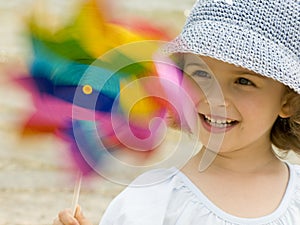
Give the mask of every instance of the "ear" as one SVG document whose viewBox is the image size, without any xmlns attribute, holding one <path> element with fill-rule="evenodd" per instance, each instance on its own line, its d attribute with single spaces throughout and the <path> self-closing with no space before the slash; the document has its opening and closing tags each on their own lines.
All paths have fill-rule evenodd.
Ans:
<svg viewBox="0 0 300 225">
<path fill-rule="evenodd" d="M 285 96 L 283 98 L 281 108 L 279 115 L 282 118 L 288 118 L 292 116 L 292 108 L 290 100 L 290 96 L 289 94 L 285 94 Z"/>
</svg>

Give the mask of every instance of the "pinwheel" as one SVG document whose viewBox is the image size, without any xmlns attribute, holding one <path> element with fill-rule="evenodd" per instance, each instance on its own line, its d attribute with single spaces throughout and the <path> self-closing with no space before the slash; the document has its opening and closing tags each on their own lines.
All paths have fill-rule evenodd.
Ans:
<svg viewBox="0 0 300 225">
<path fill-rule="evenodd" d="M 181 72 L 168 60 L 169 66 L 163 66 L 154 62 L 154 56 L 165 41 L 169 40 L 168 34 L 150 23 L 140 19 L 129 22 L 111 20 L 105 16 L 105 5 L 95 0 L 88 0 L 81 8 L 74 18 L 69 24 L 54 31 L 45 26 L 41 26 L 34 17 L 28 20 L 29 39 L 32 46 L 33 56 L 29 64 L 29 76 L 18 77 L 15 81 L 32 94 L 32 98 L 36 111 L 27 122 L 25 129 L 40 131 L 54 132 L 59 137 L 69 143 L 71 155 L 82 174 L 86 176 L 107 165 L 108 152 L 112 153 L 121 149 L 131 149 L 146 157 L 160 144 L 166 128 L 163 122 L 174 107 L 168 103 L 169 99 L 174 103 L 177 113 L 182 114 L 183 110 L 178 110 L 186 100 L 176 98 L 178 94 L 176 86 L 180 86 Z M 162 85 L 160 78 L 164 79 L 170 83 Z M 157 57 L 156 61 L 163 62 L 162 58 Z M 175 74 L 174 79 L 168 73 Z"/>
<path fill-rule="evenodd" d="M 148 135 L 149 130 L 137 124 L 158 113 L 162 115 L 163 108 L 161 104 L 152 98 L 145 99 L 136 104 L 133 109 L 128 106 L 130 99 L 139 99 L 137 92 L 133 93 L 129 91 L 122 92 L 128 82 L 135 80 L 140 77 L 150 75 L 155 75 L 154 68 L 151 63 L 143 62 L 139 59 L 147 57 L 151 61 L 151 56 L 157 48 L 157 44 L 145 45 L 144 49 L 136 52 L 136 46 L 130 44 L 138 41 L 153 40 L 168 40 L 168 35 L 149 23 L 141 20 L 128 23 L 117 21 L 113 21 L 104 16 L 105 10 L 100 1 L 90 0 L 85 3 L 69 24 L 56 31 L 40 25 L 33 19 L 29 19 L 29 36 L 33 51 L 33 60 L 29 62 L 30 72 L 30 77 L 24 77 L 16 80 L 32 94 L 36 112 L 29 120 L 26 127 L 32 129 L 54 131 L 69 142 L 75 141 L 71 131 L 74 127 L 81 129 L 75 124 L 91 121 L 98 123 L 98 130 L 101 130 L 101 134 L 97 133 L 106 143 L 110 143 L 110 147 L 121 144 L 114 135 L 114 129 L 109 121 L 112 113 L 112 107 L 115 101 L 115 115 L 118 114 L 119 126 L 123 114 L 132 110 L 133 116 L 130 124 L 133 131 L 142 138 Z M 83 169 L 83 174 L 88 174 L 94 170 L 88 166 Z M 138 91 L 143 92 L 141 85 Z M 127 44 L 127 48 L 119 48 Z M 76 144 L 70 144 L 75 148 Z M 72 152 L 78 153 L 77 149 Z"/>
</svg>

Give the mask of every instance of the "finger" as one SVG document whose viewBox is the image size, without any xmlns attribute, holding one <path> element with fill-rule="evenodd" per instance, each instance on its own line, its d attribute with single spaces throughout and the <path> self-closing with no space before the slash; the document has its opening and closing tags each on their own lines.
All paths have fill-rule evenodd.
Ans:
<svg viewBox="0 0 300 225">
<path fill-rule="evenodd" d="M 80 225 L 78 221 L 74 218 L 70 209 L 68 209 L 61 211 L 59 214 L 59 218 L 60 222 L 64 225 Z"/>
<path fill-rule="evenodd" d="M 75 213 L 75 218 L 79 219 L 84 218 L 81 208 L 79 205 L 77 205 Z"/>
<path fill-rule="evenodd" d="M 92 224 L 84 215 L 82 211 L 80 206 L 78 205 L 76 209 L 75 216 L 75 218 L 79 221 L 81 225 L 92 225 Z"/>
</svg>

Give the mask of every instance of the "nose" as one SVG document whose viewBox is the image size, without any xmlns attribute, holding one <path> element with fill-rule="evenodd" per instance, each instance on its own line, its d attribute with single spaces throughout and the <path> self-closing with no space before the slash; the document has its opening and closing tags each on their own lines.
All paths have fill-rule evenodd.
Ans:
<svg viewBox="0 0 300 225">
<path fill-rule="evenodd" d="M 227 94 L 224 87 L 222 88 L 220 83 L 216 80 L 215 80 L 204 90 L 203 91 L 205 99 L 204 102 L 210 105 L 210 107 L 228 107 L 230 102 L 228 98 Z"/>
<path fill-rule="evenodd" d="M 206 98 L 204 102 L 207 104 L 208 104 L 215 107 L 226 107 L 226 109 L 229 105 L 229 101 L 226 99 L 222 97 L 218 98 L 220 97 L 214 97 L 216 96 L 212 97 L 210 96 Z"/>
</svg>

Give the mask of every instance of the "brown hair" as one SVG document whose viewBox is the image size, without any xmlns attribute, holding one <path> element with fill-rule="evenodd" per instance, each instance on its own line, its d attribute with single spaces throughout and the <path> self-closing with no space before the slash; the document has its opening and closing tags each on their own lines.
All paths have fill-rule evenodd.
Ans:
<svg viewBox="0 0 300 225">
<path fill-rule="evenodd" d="M 281 150 L 282 153 L 286 153 L 291 150 L 300 155 L 300 94 L 297 93 L 289 88 L 288 87 L 287 99 L 288 97 L 288 102 L 290 109 L 291 116 L 287 118 L 278 117 L 273 126 L 271 133 L 271 140 L 274 145 Z"/>
</svg>

